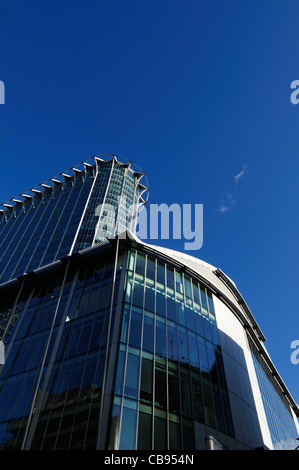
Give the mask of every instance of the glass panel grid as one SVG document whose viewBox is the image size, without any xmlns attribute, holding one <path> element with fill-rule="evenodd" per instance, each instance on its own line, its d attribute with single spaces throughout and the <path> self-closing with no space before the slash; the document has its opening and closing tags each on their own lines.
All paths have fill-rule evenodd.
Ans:
<svg viewBox="0 0 299 470">
<path fill-rule="evenodd" d="M 123 352 L 120 356 L 119 371 L 115 393 L 119 395 L 119 412 L 121 416 L 124 398 L 137 401 L 134 411 L 134 421 L 137 425 L 136 448 L 168 449 L 176 447 L 183 449 L 188 447 L 194 438 L 193 430 L 193 422 L 198 421 L 234 436 L 228 401 L 224 401 L 222 391 L 227 391 L 225 381 L 218 379 L 224 376 L 222 362 L 216 358 L 222 353 L 218 341 L 216 321 L 211 293 L 201 284 L 164 263 L 136 251 L 131 251 L 128 268 L 126 299 L 121 336 Z M 119 417 L 118 437 L 122 443 L 122 433 L 126 433 L 127 429 Z M 131 383 L 132 376 L 136 382 L 131 388 L 126 386 L 127 380 Z M 135 359 L 133 363 L 131 358 L 133 353 Z"/>
</svg>

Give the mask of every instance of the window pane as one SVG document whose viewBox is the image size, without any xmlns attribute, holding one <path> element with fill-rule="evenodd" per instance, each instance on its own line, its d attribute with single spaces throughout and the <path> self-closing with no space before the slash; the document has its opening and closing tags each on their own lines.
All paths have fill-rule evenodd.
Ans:
<svg viewBox="0 0 299 470">
<path fill-rule="evenodd" d="M 201 383 L 200 372 L 196 368 L 192 368 L 191 372 L 192 384 L 192 392 L 194 411 L 194 420 L 204 423 L 204 415 L 203 398 L 202 394 Z"/>
<path fill-rule="evenodd" d="M 135 272 L 141 275 L 142 276 L 144 276 L 145 270 L 145 257 L 143 254 L 139 253 L 138 252 L 137 256 Z"/>
<path fill-rule="evenodd" d="M 206 343 L 204 339 L 202 337 L 198 336 L 197 339 L 199 355 L 200 367 L 203 371 L 207 371 L 209 370 L 208 365 L 207 355 L 206 348 Z"/>
<path fill-rule="evenodd" d="M 126 376 L 125 391 L 125 395 L 137 399 L 138 397 L 139 374 L 139 351 L 132 349 L 134 348 L 129 348 L 127 360 Z"/>
<path fill-rule="evenodd" d="M 145 289 L 145 309 L 149 310 L 153 312 L 155 311 L 155 281 L 147 278 L 146 280 Z"/>
<path fill-rule="evenodd" d="M 146 274 L 147 279 L 153 280 L 154 282 L 155 278 L 155 261 L 148 257 L 147 259 L 147 263 Z"/>
<path fill-rule="evenodd" d="M 140 404 L 139 420 L 138 431 L 138 443 L 137 450 L 151 450 L 152 434 L 152 412 L 151 408 Z"/>
<path fill-rule="evenodd" d="M 126 355 L 124 346 L 121 345 L 120 348 L 118 362 L 118 363 L 115 386 L 115 393 L 121 395 L 123 391 L 123 379 L 125 367 L 125 359 Z"/>
<path fill-rule="evenodd" d="M 189 361 L 188 344 L 187 337 L 187 333 L 186 329 L 180 326 L 178 326 L 178 344 L 179 360 L 185 362 Z"/>
<path fill-rule="evenodd" d="M 167 301 L 167 317 L 172 320 L 176 322 L 176 310 L 175 291 L 174 272 L 172 268 L 167 268 L 167 295 L 166 293 Z"/>
<path fill-rule="evenodd" d="M 130 310 L 128 306 L 126 305 L 123 312 L 123 320 L 122 324 L 121 337 L 120 341 L 123 343 L 127 343 L 127 339 L 129 328 Z"/>
<path fill-rule="evenodd" d="M 133 304 L 138 306 L 142 308 L 143 306 L 144 285 L 144 284 L 143 280 L 142 280 L 136 276 L 135 277 L 134 281 L 133 300 Z"/>
<path fill-rule="evenodd" d="M 130 333 L 129 344 L 138 348 L 140 348 L 141 343 L 141 339 L 142 317 L 142 311 L 140 308 L 134 307 L 133 306 L 131 314 Z"/>
<path fill-rule="evenodd" d="M 158 262 L 157 265 L 157 283 L 161 284 L 161 285 L 165 286 L 165 265 L 161 263 Z"/>
<path fill-rule="evenodd" d="M 124 399 L 122 420 L 121 429 L 120 441 L 119 446 L 119 450 L 128 450 L 135 449 L 136 432 L 137 410 L 137 402 L 125 399 Z"/>
<path fill-rule="evenodd" d="M 185 292 L 185 297 L 188 299 L 192 299 L 191 281 L 187 276 L 186 276 L 184 276 Z"/>
<path fill-rule="evenodd" d="M 194 437 L 193 422 L 189 420 L 185 419 L 183 419 L 183 446 L 184 450 L 188 450 L 188 449 L 192 450 L 195 446 Z"/>
<path fill-rule="evenodd" d="M 188 331 L 188 338 L 189 348 L 190 362 L 192 365 L 199 366 L 199 361 L 198 352 L 196 335 L 190 331 Z"/>
<path fill-rule="evenodd" d="M 114 402 L 111 415 L 110 432 L 109 439 L 108 450 L 113 450 L 118 449 L 119 430 L 120 422 L 120 418 L 121 408 L 120 404 L 121 402 L 119 397 L 114 398 Z"/>
<path fill-rule="evenodd" d="M 131 271 L 135 270 L 134 269 L 135 261 L 135 257 L 136 253 L 133 249 L 132 252 L 131 251 L 129 261 L 129 265 L 128 269 Z"/>
<path fill-rule="evenodd" d="M 132 291 L 133 279 L 133 274 L 130 270 L 128 273 L 126 289 L 126 296 L 125 301 L 129 303 L 131 302 Z"/>
<path fill-rule="evenodd" d="M 156 312 L 157 314 L 165 316 L 166 308 L 165 286 L 165 265 L 160 263 L 157 263 L 157 272 L 156 293 Z"/>
<path fill-rule="evenodd" d="M 154 427 L 154 449 L 157 450 L 163 450 L 167 448 L 166 439 L 166 413 L 159 410 L 155 410 Z"/>
<path fill-rule="evenodd" d="M 141 376 L 140 395 L 140 401 L 146 402 L 151 404 L 153 400 L 153 360 L 151 355 L 143 353 L 142 362 Z"/>
<path fill-rule="evenodd" d="M 191 417 L 192 415 L 191 398 L 190 381 L 189 370 L 186 366 L 182 366 L 180 367 L 181 389 L 181 399 L 182 413 L 184 416 Z"/>
<path fill-rule="evenodd" d="M 166 353 L 166 323 L 165 319 L 157 316 L 156 319 L 156 354 L 165 357 Z"/>
<path fill-rule="evenodd" d="M 143 337 L 143 349 L 152 352 L 154 352 L 154 316 L 152 313 L 144 311 L 144 316 Z"/>
<path fill-rule="evenodd" d="M 169 449 L 174 451 L 179 450 L 182 448 L 181 442 L 181 438 L 180 421 L 178 416 L 170 415 L 169 420 Z"/>
<path fill-rule="evenodd" d="M 213 404 L 211 388 L 209 378 L 204 376 L 202 376 L 203 396 L 204 405 L 205 423 L 209 426 L 215 427 L 215 421 Z"/>
<path fill-rule="evenodd" d="M 186 322 L 186 326 L 190 329 L 194 331 L 195 331 L 195 315 L 198 316 L 194 311 L 193 309 L 187 306 L 185 306 Z"/>
<path fill-rule="evenodd" d="M 168 352 L 168 358 L 174 360 L 178 360 L 178 356 L 177 337 L 177 330 L 176 323 L 168 321 L 167 322 L 167 332 Z"/>
<path fill-rule="evenodd" d="M 180 401 L 179 384 L 178 367 L 176 363 L 172 363 L 170 360 L 168 363 L 168 376 L 169 398 L 169 411 L 172 413 L 179 414 L 180 410 Z"/>
<path fill-rule="evenodd" d="M 166 409 L 167 405 L 167 401 L 166 380 L 166 367 L 165 360 L 156 360 L 155 365 L 155 405 L 156 407 Z"/>
</svg>

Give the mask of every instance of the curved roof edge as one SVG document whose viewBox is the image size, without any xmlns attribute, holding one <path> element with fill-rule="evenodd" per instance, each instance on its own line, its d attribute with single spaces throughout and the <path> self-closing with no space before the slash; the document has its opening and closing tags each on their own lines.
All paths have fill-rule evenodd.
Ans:
<svg viewBox="0 0 299 470">
<path fill-rule="evenodd" d="M 275 367 L 266 349 L 263 344 L 266 340 L 244 299 L 233 281 L 221 270 L 204 261 L 187 254 L 163 247 L 148 244 L 139 239 L 138 237 L 130 232 L 126 232 L 126 236 L 130 239 L 132 243 L 145 251 L 154 253 L 178 263 L 182 270 L 188 274 L 188 271 L 199 278 L 205 284 L 211 289 L 213 293 L 219 297 L 237 317 L 245 329 L 249 331 L 259 353 L 265 361 L 273 378 L 280 388 L 282 395 L 286 398 L 297 417 L 299 417 L 299 408 Z M 119 238 L 124 238 L 124 234 L 120 234 Z"/>
<path fill-rule="evenodd" d="M 232 307 L 238 310 L 239 314 L 238 316 L 242 321 L 243 326 L 248 329 L 250 325 L 261 342 L 267 341 L 265 337 L 236 285 L 222 270 L 200 259 L 188 254 L 167 248 L 149 244 L 144 242 L 132 233 L 128 233 L 128 236 L 137 243 L 147 249 L 158 253 L 163 256 L 174 260 L 181 265 L 192 271 L 201 277 L 203 281 L 208 284 L 211 289 L 215 292 Z"/>
</svg>

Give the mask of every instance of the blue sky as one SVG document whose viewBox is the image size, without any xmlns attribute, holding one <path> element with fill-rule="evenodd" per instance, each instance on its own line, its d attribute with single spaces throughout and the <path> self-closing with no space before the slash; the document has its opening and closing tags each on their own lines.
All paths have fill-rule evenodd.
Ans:
<svg viewBox="0 0 299 470">
<path fill-rule="evenodd" d="M 298 1 L 260 0 L 241 1 L 233 0 L 151 0 L 88 0 L 84 2 L 75 0 L 9 1 L 0 0 L 0 78 L 5 84 L 5 105 L 0 105 L 0 200 L 4 202 L 96 154 L 115 153 L 134 161 L 147 172 L 150 189 L 150 203 L 204 204 L 204 244 L 199 251 L 190 253 L 220 268 L 235 281 L 267 339 L 266 346 L 273 361 L 295 399 L 299 401 L 298 378 L 299 365 L 290 363 L 291 342 L 299 338 L 298 300 L 299 224 L 299 107 L 290 102 L 290 83 L 299 78 L 299 56 Z M 183 251 L 183 240 L 152 242 Z M 246 169 L 237 182 L 234 177 Z"/>
</svg>

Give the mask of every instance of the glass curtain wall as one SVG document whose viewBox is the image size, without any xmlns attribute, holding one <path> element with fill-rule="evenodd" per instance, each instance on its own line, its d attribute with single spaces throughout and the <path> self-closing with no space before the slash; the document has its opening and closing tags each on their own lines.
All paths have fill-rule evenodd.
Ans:
<svg viewBox="0 0 299 470">
<path fill-rule="evenodd" d="M 0 262 L 0 282 L 2 283 L 45 265 L 63 257 L 69 253 L 87 198 L 92 186 L 93 176 L 88 172 L 82 172 L 72 177 L 66 178 L 62 181 L 52 182 L 52 187 L 48 186 L 44 187 L 42 191 L 36 191 L 31 197 L 27 197 L 24 202 L 17 203 L 16 207 L 11 208 L 12 215 L 0 226 Z"/>
<path fill-rule="evenodd" d="M 124 450 L 133 449 L 147 450 L 180 449 L 195 449 L 193 422 L 195 421 L 208 425 L 233 437 L 234 433 L 220 347 L 212 297 L 211 293 L 201 284 L 170 266 L 140 252 L 132 251 L 129 260 L 121 335 L 110 430 L 108 448 Z"/>
<path fill-rule="evenodd" d="M 122 232 L 132 229 L 133 215 L 130 209 L 135 206 L 135 212 L 138 200 L 137 189 L 137 184 L 140 176 L 130 169 L 129 165 L 119 164 L 115 158 L 111 161 L 98 163 L 96 179 L 92 191 L 92 196 L 89 200 L 74 247 L 74 251 L 78 251 Z"/>
<path fill-rule="evenodd" d="M 109 343 L 108 326 L 111 312 L 113 326 L 114 306 L 118 290 L 121 262 L 121 257 L 116 271 L 114 301 L 111 305 L 111 295 L 114 276 L 114 257 L 112 256 L 82 268 L 78 271 L 71 270 L 63 283 L 63 272 L 60 276 L 54 275 L 42 285 L 38 284 L 15 303 L 15 295 L 11 297 L 1 309 L 0 318 L 0 330 L 6 346 L 6 360 L 0 371 L 0 448 L 9 450 L 26 448 L 36 450 L 96 449 L 99 424 L 104 364 Z"/>
<path fill-rule="evenodd" d="M 139 189 L 139 182 L 142 175 L 132 170 L 129 164 L 121 164 L 114 158 L 110 161 L 100 161 L 93 165 L 86 166 L 85 170 L 74 170 L 72 175 L 63 174 L 59 175 L 60 179 L 54 179 L 27 194 L 23 194 L 19 199 L 14 199 L 11 204 L 5 204 L 6 208 L 0 211 L 0 264 L 0 284 L 5 282 L 65 257 L 71 252 L 75 252 L 91 246 L 119 233 L 129 230 L 135 231 L 134 223 L 140 196 Z"/>
<path fill-rule="evenodd" d="M 261 355 L 259 353 L 251 338 L 248 335 L 250 348 L 252 353 L 253 361 L 260 389 L 265 412 L 270 432 L 274 450 L 287 450 L 294 449 L 298 446 L 298 442 L 296 439 L 298 432 L 295 425 L 293 417 L 290 411 L 290 407 L 278 384 L 272 376 L 268 367 Z"/>
<path fill-rule="evenodd" d="M 41 283 L 30 285 L 18 295 L 7 296 L 7 301 L 1 307 L 0 331 L 6 346 L 6 362 L 0 369 L 0 449 L 64 450 L 71 449 L 96 449 L 99 429 L 107 431 L 100 419 L 101 401 L 103 396 L 103 381 L 105 370 L 113 379 L 112 398 L 106 445 L 108 449 L 146 449 L 164 450 L 195 449 L 194 422 L 205 424 L 233 437 L 234 433 L 211 292 L 196 280 L 179 271 L 172 266 L 132 249 L 128 254 L 125 286 L 121 280 L 123 256 L 127 257 L 127 252 L 120 256 L 114 273 L 114 254 L 104 255 L 102 259 L 79 267 L 76 263 L 67 273 L 52 274 Z M 111 368 L 107 372 L 111 335 L 116 339 L 118 352 Z M 116 300 L 123 294 L 121 310 Z M 112 287 L 115 295 L 111 303 Z"/>
</svg>

